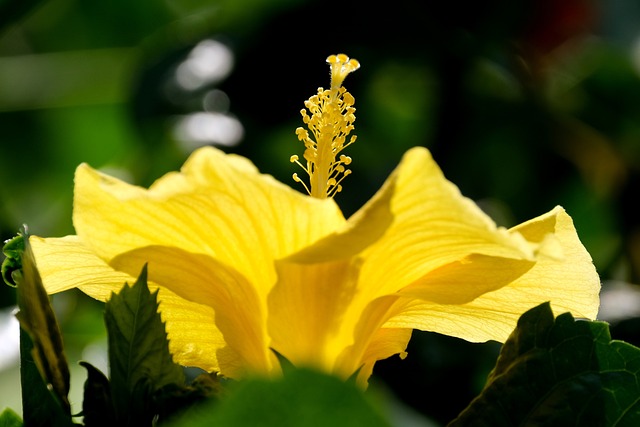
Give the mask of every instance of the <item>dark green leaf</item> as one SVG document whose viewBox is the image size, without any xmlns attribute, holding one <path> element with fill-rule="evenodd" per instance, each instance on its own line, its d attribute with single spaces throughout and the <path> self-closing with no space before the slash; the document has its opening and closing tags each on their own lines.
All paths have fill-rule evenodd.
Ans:
<svg viewBox="0 0 640 427">
<path fill-rule="evenodd" d="M 21 233 L 6 241 L 3 247 L 3 254 L 7 257 L 3 260 L 1 268 L 2 277 L 5 283 L 11 286 L 16 286 L 16 277 L 14 277 L 14 272 L 19 272 L 22 268 L 22 255 L 24 251 L 24 239 Z"/>
<path fill-rule="evenodd" d="M 63 408 L 59 401 L 47 386 L 33 358 L 33 351 L 34 347 L 30 337 L 22 328 L 20 331 L 20 373 L 22 393 L 22 407 L 24 424 L 29 427 L 70 427 L 74 425 L 67 410 Z"/>
<path fill-rule="evenodd" d="M 153 392 L 169 384 L 184 384 L 184 374 L 181 367 L 173 362 L 168 346 L 167 336 L 164 325 L 158 312 L 157 292 L 150 293 L 147 284 L 147 274 L 145 266 L 134 286 L 125 285 L 117 295 L 112 295 L 105 308 L 105 319 L 108 335 L 111 390 L 117 421 L 132 425 L 142 425 L 148 423 L 154 414 L 150 408 Z"/>
<path fill-rule="evenodd" d="M 160 422 L 165 422 L 175 416 L 190 409 L 195 405 L 202 403 L 206 399 L 211 399 L 216 398 L 220 395 L 222 388 L 219 378 L 214 374 L 205 373 L 198 376 L 191 385 L 169 384 L 154 392 L 153 400 L 154 406 L 158 409 L 157 414 Z"/>
<path fill-rule="evenodd" d="M 23 423 L 21 419 L 12 409 L 6 408 L 0 415 L 0 427 L 22 427 Z"/>
<path fill-rule="evenodd" d="M 367 398 L 364 393 L 353 385 L 334 377 L 307 370 L 291 370 L 283 378 L 275 380 L 258 379 L 244 380 L 229 390 L 223 399 L 195 407 L 170 424 L 171 427 L 232 426 L 317 427 L 359 427 L 386 427 L 390 425 Z"/>
<path fill-rule="evenodd" d="M 28 236 L 25 232 L 24 239 L 25 248 L 22 258 L 22 278 L 18 281 L 17 292 L 17 298 L 19 311 L 17 317 L 23 330 L 29 333 L 33 347 L 31 351 L 33 360 L 46 384 L 48 384 L 58 400 L 64 413 L 70 415 L 70 405 L 68 399 L 70 384 L 70 376 L 63 345 L 62 338 L 57 321 L 35 263 L 34 255 L 28 243 Z M 29 391 L 27 387 L 26 396 L 23 392 L 23 397 L 29 398 Z M 27 356 L 21 347 L 23 360 Z"/>
<path fill-rule="evenodd" d="M 621 341 L 611 340 L 607 323 L 576 320 L 567 312 L 555 318 L 548 303 L 526 312 L 520 319 L 517 327 L 503 347 L 497 363 L 483 391 L 458 418 L 450 423 L 449 427 L 480 426 L 563 426 L 634 427 L 640 425 L 640 349 Z"/>
<path fill-rule="evenodd" d="M 115 416 L 111 396 L 109 380 L 102 372 L 87 362 L 80 362 L 80 365 L 86 368 L 88 375 L 84 385 L 83 404 L 83 422 L 86 427 L 109 427 L 115 425 Z"/>
</svg>

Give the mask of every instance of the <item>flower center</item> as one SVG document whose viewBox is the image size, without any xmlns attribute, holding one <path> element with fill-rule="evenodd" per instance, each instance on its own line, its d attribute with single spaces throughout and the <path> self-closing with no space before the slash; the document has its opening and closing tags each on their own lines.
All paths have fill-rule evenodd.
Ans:
<svg viewBox="0 0 640 427">
<path fill-rule="evenodd" d="M 328 56 L 327 61 L 331 70 L 331 89 L 327 90 L 319 87 L 317 94 L 305 101 L 305 109 L 300 110 L 302 117 L 309 130 L 300 127 L 296 129 L 296 134 L 305 146 L 304 158 L 306 166 L 301 163 L 297 155 L 291 156 L 290 161 L 296 163 L 309 175 L 309 186 L 294 172 L 293 177 L 294 181 L 300 182 L 312 197 L 321 198 L 332 197 L 342 190 L 341 181 L 352 172 L 345 167 L 351 163 L 351 158 L 341 153 L 343 149 L 355 142 L 357 136 L 353 135 L 347 140 L 348 135 L 354 128 L 353 123 L 355 119 L 354 97 L 341 85 L 348 74 L 358 69 L 360 65 L 358 61 L 342 54 Z"/>
</svg>

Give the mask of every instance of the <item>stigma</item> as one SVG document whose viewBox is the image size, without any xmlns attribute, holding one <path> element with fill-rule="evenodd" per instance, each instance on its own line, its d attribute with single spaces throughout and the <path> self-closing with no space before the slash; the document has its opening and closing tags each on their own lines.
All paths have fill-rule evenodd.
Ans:
<svg viewBox="0 0 640 427">
<path fill-rule="evenodd" d="M 355 142 L 357 136 L 349 134 L 353 131 L 355 118 L 354 98 L 342 85 L 347 75 L 360 67 L 359 61 L 342 54 L 328 56 L 327 61 L 331 71 L 331 88 L 327 90 L 319 88 L 316 94 L 304 102 L 305 108 L 301 110 L 303 121 L 308 129 L 301 127 L 295 130 L 299 140 L 304 143 L 305 149 L 303 156 L 304 161 L 300 161 L 298 154 L 291 156 L 290 161 L 298 164 L 309 177 L 308 185 L 296 173 L 292 174 L 294 181 L 301 183 L 305 189 L 312 197 L 321 198 L 327 198 L 332 197 L 342 190 L 342 180 L 352 172 L 346 167 L 352 162 L 351 158 L 341 153 L 347 147 Z"/>
</svg>

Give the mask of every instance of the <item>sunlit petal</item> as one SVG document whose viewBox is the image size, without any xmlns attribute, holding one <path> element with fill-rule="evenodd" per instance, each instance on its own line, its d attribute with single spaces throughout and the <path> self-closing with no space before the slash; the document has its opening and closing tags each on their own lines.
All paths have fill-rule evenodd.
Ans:
<svg viewBox="0 0 640 427">
<path fill-rule="evenodd" d="M 512 229 L 524 236 L 527 240 L 535 242 L 548 242 L 550 234 L 554 236 L 553 243 L 559 245 L 563 256 L 559 259 L 555 256 L 539 256 L 536 265 L 524 275 L 513 283 L 511 287 L 516 288 L 531 295 L 536 295 L 536 299 L 545 294 L 552 303 L 552 307 L 556 313 L 570 311 L 577 317 L 592 319 L 596 318 L 599 306 L 600 278 L 593 264 L 592 258 L 580 241 L 572 221 L 563 208 L 557 207 L 548 213 L 528 221 Z M 547 288 L 546 292 L 540 288 Z"/>
<path fill-rule="evenodd" d="M 438 269 L 455 262 L 462 263 L 470 262 L 472 254 L 528 261 L 533 260 L 533 248 L 520 236 L 499 227 L 470 200 L 462 196 L 457 188 L 451 182 L 447 181 L 427 150 L 422 148 L 414 148 L 405 154 L 397 170 L 397 183 L 392 202 L 392 209 L 395 220 L 385 236 L 374 244 L 365 254 L 366 260 L 362 271 L 363 281 L 371 297 L 394 293 Z"/>
<path fill-rule="evenodd" d="M 266 334 L 265 319 L 265 308 L 251 284 L 241 274 L 207 255 L 189 253 L 174 247 L 150 246 L 125 253 L 115 258 L 111 263 L 118 270 L 129 272 L 138 271 L 144 264 L 148 265 L 149 279 L 163 287 L 174 292 L 185 300 L 199 303 L 211 307 L 215 313 L 215 323 L 238 360 L 229 359 L 232 365 L 224 365 L 225 359 L 218 356 L 221 371 L 225 376 L 240 377 L 247 371 L 268 372 L 272 370 L 272 355 L 269 351 L 269 340 Z M 235 371 L 240 367 L 242 371 Z"/>
<path fill-rule="evenodd" d="M 404 352 L 407 342 L 402 340 L 411 336 L 399 332 L 386 335 L 380 332 L 390 318 L 397 314 L 404 303 L 404 299 L 399 303 L 400 297 L 393 295 L 376 298 L 368 304 L 361 310 L 355 310 L 356 305 L 351 304 L 345 318 L 343 330 L 350 332 L 353 337 L 352 344 L 344 347 L 336 362 L 336 371 L 344 376 L 349 375 L 359 369 L 358 381 L 365 384 L 367 377 L 365 373 L 369 372 L 368 366 L 362 367 L 366 364 L 372 367 L 376 360 L 381 360 L 384 353 L 385 358 L 395 354 Z M 398 350 L 394 353 L 388 353 L 392 350 Z M 379 359 L 373 360 L 379 355 Z"/>
<path fill-rule="evenodd" d="M 328 371 L 332 370 L 337 356 L 343 349 L 353 343 L 353 330 L 344 330 L 343 326 L 350 323 L 343 319 L 345 310 L 349 305 L 355 291 L 358 274 L 357 262 L 348 260 L 314 264 L 298 264 L 288 261 L 278 262 L 278 281 L 270 295 L 268 303 L 269 311 L 268 325 L 273 348 L 295 365 L 311 366 Z"/>
<path fill-rule="evenodd" d="M 550 301 L 555 313 L 570 311 L 577 317 L 595 318 L 598 306 L 599 279 L 590 257 L 578 239 L 571 220 L 561 208 L 557 208 L 548 213 L 512 229 L 534 242 L 543 242 L 550 233 L 554 233 L 564 254 L 562 258 L 540 255 L 536 264 L 524 274 L 509 284 L 495 291 L 487 293 L 466 304 L 439 304 L 418 300 L 409 300 L 403 310 L 389 320 L 385 326 L 421 329 L 458 337 L 475 342 L 491 340 L 504 341 L 512 331 L 520 315 L 529 309 L 543 302 Z"/>
<path fill-rule="evenodd" d="M 449 263 L 426 274 L 410 285 L 402 289 L 397 293 L 400 295 L 443 304 L 461 304 L 469 302 L 486 293 L 500 288 L 509 284 L 524 274 L 536 264 L 532 261 L 519 259 L 496 257 L 484 255 L 471 254 L 463 259 Z"/>
<path fill-rule="evenodd" d="M 135 248 L 156 245 L 173 246 L 190 252 L 206 254 L 235 269 L 252 282 L 258 291 L 266 294 L 275 281 L 274 259 L 286 256 L 327 235 L 345 222 L 340 210 L 332 199 L 320 200 L 307 197 L 278 182 L 269 176 L 260 174 L 248 160 L 238 156 L 228 155 L 210 146 L 196 151 L 185 164 L 180 173 L 171 173 L 158 180 L 149 190 L 127 184 L 82 165 L 77 169 L 74 208 L 74 226 L 86 245 L 106 261 Z"/>
<path fill-rule="evenodd" d="M 336 260 L 342 260 L 356 256 L 372 244 L 381 238 L 395 220 L 391 205 L 396 187 L 397 173 L 393 172 L 387 179 L 384 184 L 369 201 L 354 214 L 348 220 L 342 227 L 311 245 L 292 255 L 288 259 L 293 262 L 304 263 L 318 263 Z"/>
<path fill-rule="evenodd" d="M 363 357 L 376 330 L 384 326 L 396 327 L 385 323 L 396 313 L 397 308 L 413 300 L 427 300 L 450 304 L 460 304 L 471 301 L 483 294 L 506 285 L 530 269 L 535 260 L 535 245 L 528 242 L 520 235 L 497 227 L 472 201 L 463 197 L 455 186 L 445 179 L 426 149 L 417 148 L 409 151 L 389 179 L 394 181 L 389 187 L 393 222 L 384 235 L 364 251 L 357 293 L 351 302 L 345 320 L 355 322 L 343 328 L 355 331 L 354 346 L 350 351 L 353 355 L 344 358 L 352 363 Z M 399 328 L 412 328 L 400 323 Z"/>
<path fill-rule="evenodd" d="M 134 284 L 136 274 L 132 275 L 116 271 L 98 257 L 75 236 L 68 236 L 60 238 L 42 238 L 35 236 L 31 236 L 30 241 L 36 260 L 37 266 L 48 294 L 52 294 L 71 289 L 78 288 L 89 295 L 98 300 L 105 301 L 110 297 L 112 292 L 118 292 L 126 282 Z"/>
<path fill-rule="evenodd" d="M 140 269 L 130 275 L 113 269 L 82 244 L 77 236 L 68 236 L 61 238 L 42 238 L 31 236 L 30 241 L 44 285 L 48 293 L 52 294 L 77 287 L 87 294 L 102 301 L 106 301 L 113 292 L 118 292 L 125 283 L 133 284 Z M 214 322 L 214 313 L 211 307 L 185 300 L 165 288 L 160 288 L 158 295 L 161 315 L 169 338 L 169 346 L 175 361 L 186 366 L 197 366 L 207 370 L 215 371 L 219 370 L 216 354 L 227 346 Z M 150 287 L 153 291 L 157 286 L 150 282 Z"/>
<path fill-rule="evenodd" d="M 376 331 L 362 357 L 362 366 L 359 370 L 357 376 L 357 381 L 362 387 L 366 386 L 368 378 L 372 375 L 374 365 L 377 361 L 386 359 L 397 354 L 404 359 L 407 354 L 405 351 L 412 334 L 412 329 L 385 328 L 381 328 Z"/>
<path fill-rule="evenodd" d="M 273 340 L 272 344 L 275 350 L 284 355 L 293 363 L 317 366 L 329 371 L 338 369 L 342 375 L 349 376 L 361 361 L 350 360 L 350 367 L 346 371 L 336 365 L 337 358 L 348 347 L 354 344 L 357 325 L 362 314 L 349 308 L 356 291 L 361 261 L 356 255 L 383 236 L 393 221 L 391 203 L 397 176 L 393 174 L 371 200 L 350 218 L 342 228 L 288 258 L 277 262 L 278 282 L 269 296 L 269 332 Z M 377 332 L 373 330 L 368 333 L 372 336 Z M 377 322 L 379 326 L 386 318 Z"/>
<path fill-rule="evenodd" d="M 160 288 L 158 294 L 159 308 L 169 339 L 169 348 L 175 362 L 185 366 L 197 367 L 212 372 L 218 372 L 230 357 L 234 360 L 238 359 L 232 349 L 228 346 L 216 324 L 214 312 L 211 307 L 186 300 L 165 288 Z"/>
</svg>

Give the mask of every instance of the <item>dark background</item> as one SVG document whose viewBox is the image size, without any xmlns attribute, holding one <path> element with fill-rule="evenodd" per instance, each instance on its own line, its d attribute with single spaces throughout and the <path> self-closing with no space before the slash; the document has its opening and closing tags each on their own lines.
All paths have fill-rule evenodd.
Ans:
<svg viewBox="0 0 640 427">
<path fill-rule="evenodd" d="M 640 3 L 630 0 L 417 1 L 399 0 L 388 3 L 297 0 L 164 0 L 89 2 L 77 0 L 0 0 L 0 237 L 7 240 L 25 223 L 33 234 L 55 237 L 73 233 L 71 219 L 73 170 L 82 161 L 145 186 L 166 172 L 178 168 L 197 144 L 219 144 L 224 125 L 214 121 L 214 114 L 243 129 L 243 137 L 223 150 L 245 154 L 263 170 L 294 186 L 289 155 L 303 153 L 294 131 L 301 123 L 299 111 L 318 86 L 328 86 L 327 55 L 342 52 L 361 61 L 362 68 L 346 80 L 347 89 L 356 97 L 358 142 L 348 149 L 354 170 L 336 199 L 348 216 L 372 195 L 410 146 L 428 146 L 447 177 L 503 225 L 511 226 L 561 205 L 569 212 L 602 277 L 604 289 L 623 289 L 631 307 L 626 311 L 609 299 L 600 316 L 612 322 L 613 336 L 638 344 L 640 305 L 635 284 L 640 283 L 640 218 L 636 201 L 639 191 L 640 137 Z M 398 400 L 442 424 L 455 416 L 480 389 L 500 347 L 496 343 L 472 344 L 434 334 L 415 332 L 405 361 L 394 358 L 377 364 L 373 383 L 387 388 Z M 104 338 L 99 304 L 72 292 L 55 298 L 72 356 L 86 359 Z M 0 407 L 5 399 L 12 405 L 13 363 L 0 370 Z M 199 57 L 231 67 L 225 75 L 197 69 Z M 0 285 L 0 303 L 8 317 L 15 295 L 11 288 Z M 198 117 L 202 126 L 179 133 L 186 119 Z M 177 77 L 191 66 L 192 77 L 186 84 Z M 210 137 L 195 138 L 193 132 L 205 129 Z M 219 56 L 220 47 L 233 58 L 232 63 Z"/>
</svg>

